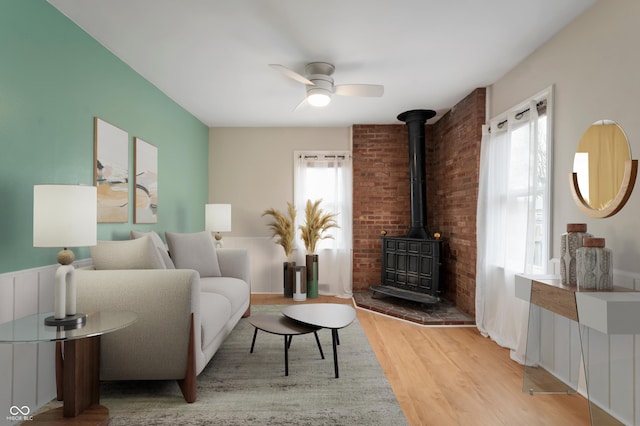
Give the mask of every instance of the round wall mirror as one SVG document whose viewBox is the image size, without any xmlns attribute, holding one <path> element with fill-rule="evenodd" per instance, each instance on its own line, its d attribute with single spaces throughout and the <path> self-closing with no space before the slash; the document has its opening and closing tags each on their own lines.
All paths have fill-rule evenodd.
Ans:
<svg viewBox="0 0 640 426">
<path fill-rule="evenodd" d="M 584 213 L 591 217 L 602 218 L 611 216 L 619 211 L 624 205 L 628 199 L 635 183 L 637 172 L 637 160 L 631 160 L 630 146 L 623 130 L 618 124 L 610 120 L 599 120 L 591 125 L 584 133 L 580 140 L 574 157 L 573 172 L 571 176 L 571 185 L 572 193 L 577 204 Z"/>
</svg>

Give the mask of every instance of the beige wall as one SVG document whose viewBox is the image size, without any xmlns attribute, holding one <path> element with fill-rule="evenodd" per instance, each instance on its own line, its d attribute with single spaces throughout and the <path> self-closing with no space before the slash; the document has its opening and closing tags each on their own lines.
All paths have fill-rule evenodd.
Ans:
<svg viewBox="0 0 640 426">
<path fill-rule="evenodd" d="M 630 142 L 632 158 L 640 159 L 640 107 L 634 103 L 640 96 L 640 50 L 638 46 L 640 30 L 637 20 L 640 15 L 640 2 L 636 0 L 600 1 L 492 86 L 489 92 L 489 115 L 493 117 L 549 86 L 554 85 L 555 112 L 554 117 L 554 162 L 552 256 L 559 257 L 559 236 L 566 230 L 566 222 L 586 222 L 590 232 L 606 238 L 607 246 L 613 249 L 615 269 L 640 273 L 640 249 L 638 227 L 638 215 L 640 211 L 640 183 L 636 188 L 625 208 L 610 219 L 589 219 L 580 212 L 574 203 L 570 191 L 568 176 L 572 169 L 573 156 L 581 135 L 592 122 L 601 119 L 615 120 L 622 126 Z"/>
<path fill-rule="evenodd" d="M 286 202 L 293 202 L 293 152 L 299 150 L 350 150 L 351 142 L 351 127 L 329 128 L 211 128 L 209 147 L 209 203 L 232 203 L 232 232 L 228 235 L 239 237 L 263 237 L 271 235 L 266 225 L 269 219 L 260 217 L 266 208 L 286 209 Z"/>
</svg>

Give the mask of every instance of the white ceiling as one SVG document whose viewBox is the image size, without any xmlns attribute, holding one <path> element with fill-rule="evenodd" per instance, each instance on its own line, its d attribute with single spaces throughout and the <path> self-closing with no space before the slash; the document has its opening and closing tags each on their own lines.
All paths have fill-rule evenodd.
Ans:
<svg viewBox="0 0 640 426">
<path fill-rule="evenodd" d="M 348 126 L 352 124 L 397 124 L 396 116 L 405 110 L 421 108 L 437 110 L 438 118 L 474 89 L 492 84 L 597 0 L 241 0 L 49 0 L 49 2 L 136 71 L 209 127 L 290 126 Z M 385 92 L 382 98 L 334 97 L 330 105 L 323 109 L 293 110 L 305 96 L 304 86 L 286 78 L 267 64 L 278 63 L 304 74 L 304 64 L 315 61 L 329 62 L 336 65 L 335 84 L 362 83 L 385 85 Z"/>
</svg>

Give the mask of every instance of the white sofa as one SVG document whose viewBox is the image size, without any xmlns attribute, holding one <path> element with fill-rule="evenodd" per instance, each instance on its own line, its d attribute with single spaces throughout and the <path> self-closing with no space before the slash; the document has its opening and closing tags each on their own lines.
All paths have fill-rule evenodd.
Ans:
<svg viewBox="0 0 640 426">
<path fill-rule="evenodd" d="M 94 266 L 76 271 L 78 312 L 111 311 L 127 310 L 135 312 L 139 318 L 134 324 L 121 330 L 103 335 L 101 343 L 101 380 L 178 380 L 186 402 L 196 401 L 196 377 L 202 371 L 240 319 L 250 313 L 250 277 L 248 252 L 243 249 L 215 249 L 210 233 L 166 234 L 172 258 L 161 254 L 166 248 L 157 234 L 141 235 L 136 240 L 100 242 L 91 250 Z"/>
</svg>

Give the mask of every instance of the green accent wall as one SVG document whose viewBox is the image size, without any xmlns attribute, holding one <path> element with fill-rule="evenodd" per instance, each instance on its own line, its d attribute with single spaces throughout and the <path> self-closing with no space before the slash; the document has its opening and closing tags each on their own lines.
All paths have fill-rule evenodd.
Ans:
<svg viewBox="0 0 640 426">
<path fill-rule="evenodd" d="M 133 225 L 133 187 L 129 187 L 129 222 L 125 224 L 98 224 L 98 239 L 127 239 L 130 229 L 155 230 L 162 236 L 166 230 L 177 232 L 196 232 L 204 229 L 204 208 L 208 195 L 208 128 L 115 56 L 44 0 L 1 0 L 0 5 L 0 273 L 53 264 L 58 249 L 32 248 L 33 185 L 42 183 L 93 184 L 94 120 L 96 116 L 128 132 L 129 136 L 129 178 L 133 182 L 133 138 L 138 137 L 158 147 L 159 167 L 158 223 L 153 225 Z M 89 257 L 88 248 L 74 249 L 77 259 Z"/>
</svg>

